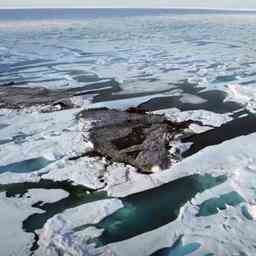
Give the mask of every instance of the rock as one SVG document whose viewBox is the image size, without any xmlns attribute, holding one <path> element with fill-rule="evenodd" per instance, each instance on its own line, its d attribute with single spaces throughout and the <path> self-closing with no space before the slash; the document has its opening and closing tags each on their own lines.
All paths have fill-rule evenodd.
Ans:
<svg viewBox="0 0 256 256">
<path fill-rule="evenodd" d="M 130 113 L 144 114 L 147 112 L 143 109 L 138 107 L 131 107 L 126 110 L 129 114 Z"/>
<path fill-rule="evenodd" d="M 80 87 L 68 89 L 56 89 L 52 90 L 41 87 L 32 88 L 30 87 L 17 87 L 11 86 L 13 87 L 0 87 L 0 108 L 20 109 L 37 106 L 47 106 L 41 110 L 44 112 L 50 112 L 59 110 L 68 109 L 75 107 L 78 101 L 73 98 L 80 98 L 88 94 L 93 93 L 92 91 L 88 91 L 85 87 Z"/>
<path fill-rule="evenodd" d="M 183 136 L 185 131 L 191 123 L 191 121 L 176 123 L 167 120 L 163 115 L 147 114 L 142 110 L 133 108 L 126 111 L 121 111 L 104 108 L 99 109 L 91 109 L 80 112 L 78 116 L 82 127 L 86 127 L 86 130 L 90 125 L 89 135 L 94 147 L 94 155 L 99 155 L 104 156 L 113 161 L 129 164 L 135 167 L 141 172 L 147 173 L 157 169 L 165 169 L 169 167 L 171 162 L 169 153 L 170 145 L 170 141 L 176 140 L 176 137 Z M 175 154 L 171 157 L 175 158 Z"/>
</svg>

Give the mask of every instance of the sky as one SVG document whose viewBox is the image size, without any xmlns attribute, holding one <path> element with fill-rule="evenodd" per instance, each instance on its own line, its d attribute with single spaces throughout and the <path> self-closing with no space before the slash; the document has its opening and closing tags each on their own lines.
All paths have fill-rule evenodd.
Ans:
<svg viewBox="0 0 256 256">
<path fill-rule="evenodd" d="M 256 9 L 256 0 L 0 0 L 0 7 L 4 8 L 29 7 L 111 7 L 136 7 L 159 8 L 163 7 L 172 8 L 184 8 L 188 7 L 193 8 L 209 8 L 232 9 Z"/>
</svg>

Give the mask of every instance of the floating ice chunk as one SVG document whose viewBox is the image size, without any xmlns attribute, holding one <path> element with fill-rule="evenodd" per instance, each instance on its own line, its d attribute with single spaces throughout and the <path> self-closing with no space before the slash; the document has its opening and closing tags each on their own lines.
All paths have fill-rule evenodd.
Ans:
<svg viewBox="0 0 256 256">
<path fill-rule="evenodd" d="M 119 209 L 123 206 L 120 200 L 114 199 L 110 199 L 91 203 L 69 210 L 48 220 L 40 234 L 39 245 L 39 249 L 35 253 L 36 256 L 47 255 L 52 256 L 61 254 L 58 253 L 69 254 L 73 256 L 96 256 L 100 255 L 109 256 L 113 255 L 113 254 L 108 247 L 96 249 L 94 244 L 89 244 L 90 234 L 97 234 L 96 230 L 88 229 L 84 232 L 73 232 L 75 228 L 82 229 L 83 225 L 96 223 L 113 212 Z"/>
<path fill-rule="evenodd" d="M 244 212 L 243 214 L 249 217 L 246 217 L 253 220 L 256 220 L 256 205 L 253 205 L 249 204 L 245 206 L 244 207 Z"/>
<path fill-rule="evenodd" d="M 68 197 L 69 193 L 61 189 L 29 189 L 27 193 L 25 195 L 24 193 L 24 198 L 28 198 L 26 199 L 31 205 L 40 201 L 44 202 L 45 203 L 53 203 L 58 201 L 64 198 Z"/>
<path fill-rule="evenodd" d="M 205 110 L 201 110 L 183 111 L 183 112 L 178 109 L 174 108 L 170 108 L 172 109 L 166 109 L 162 110 L 154 111 L 155 114 L 163 114 L 169 119 L 172 121 L 180 122 L 188 120 L 192 120 L 202 122 L 203 125 L 207 126 L 211 126 L 218 127 L 233 119 L 228 115 L 230 114 L 220 114 Z"/>
<path fill-rule="evenodd" d="M 23 229 L 22 224 L 25 219 L 29 216 L 36 213 L 41 213 L 42 211 L 31 206 L 36 202 L 41 201 L 44 203 L 55 202 L 64 198 L 68 196 L 68 193 L 60 189 L 31 189 L 21 197 L 18 198 L 14 197 L 6 198 L 5 193 L 0 193 L 0 204 L 1 214 L 0 223 L 1 227 L 0 232 L 0 255 L 13 255 L 26 256 L 30 254 L 30 248 L 33 243 L 33 239 L 34 235 L 31 233 L 26 233 Z"/>
<path fill-rule="evenodd" d="M 19 204 L 16 199 L 8 199 L 3 195 L 6 193 L 0 193 L 0 204 L 1 214 L 0 223 L 1 227 L 0 232 L 0 255 L 14 255 L 25 256 L 29 255 L 30 251 L 30 246 L 33 241 L 33 234 L 25 233 L 22 229 L 22 221 L 29 215 L 39 211 L 28 206 L 26 207 Z"/>
<path fill-rule="evenodd" d="M 250 112 L 255 113 L 256 113 L 256 91 L 255 87 L 247 86 L 242 86 L 238 84 L 231 84 L 227 86 L 226 90 L 228 94 L 228 96 L 226 99 L 226 101 L 234 101 L 240 103 L 246 107 Z"/>
<path fill-rule="evenodd" d="M 208 101 L 198 96 L 191 94 L 183 94 L 181 98 L 180 97 L 180 101 L 183 103 L 194 104 L 202 104 Z"/>
<path fill-rule="evenodd" d="M 38 256 L 40 255 L 51 256 L 66 255 L 79 256 L 83 255 L 86 256 L 94 256 L 98 255 L 97 251 L 93 245 L 88 245 L 86 239 L 74 233 L 70 228 L 66 221 L 59 216 L 52 219 L 48 220 L 43 229 L 40 235 L 39 243 L 39 249 L 34 254 Z"/>
<path fill-rule="evenodd" d="M 151 175 L 147 175 L 136 172 L 135 168 L 129 165 L 125 166 L 124 164 L 119 163 L 115 163 L 113 164 L 107 168 L 107 172 L 106 176 L 107 180 L 107 187 L 105 188 L 107 191 L 109 196 L 120 197 L 124 197 L 128 195 L 136 192 L 141 190 L 144 186 L 149 187 L 153 187 L 157 185 L 157 183 L 152 180 L 150 176 Z"/>
<path fill-rule="evenodd" d="M 73 161 L 69 160 L 63 162 L 59 167 L 55 165 L 51 168 L 50 168 L 48 173 L 42 176 L 42 177 L 46 179 L 50 179 L 56 181 L 63 181 L 68 180 L 72 181 L 76 184 L 79 184 L 92 189 L 101 189 L 106 185 L 104 180 L 105 166 L 105 162 L 98 159 L 95 159 L 85 157 Z"/>
</svg>

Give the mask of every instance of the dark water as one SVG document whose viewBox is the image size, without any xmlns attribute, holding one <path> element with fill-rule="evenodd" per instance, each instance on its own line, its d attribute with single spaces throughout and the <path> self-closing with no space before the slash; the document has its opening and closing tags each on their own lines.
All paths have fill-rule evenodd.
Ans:
<svg viewBox="0 0 256 256">
<path fill-rule="evenodd" d="M 247 112 L 247 116 L 235 119 L 231 121 L 226 123 L 219 127 L 205 132 L 200 134 L 196 134 L 182 140 L 182 142 L 187 143 L 193 143 L 187 151 L 183 153 L 183 157 L 187 157 L 194 154 L 203 149 L 209 146 L 216 145 L 228 140 L 241 136 L 249 135 L 250 134 L 256 132 L 256 118 L 254 114 L 248 114 Z"/>
<path fill-rule="evenodd" d="M 202 99 L 206 101 L 198 104 L 185 103 L 181 101 L 183 94 L 179 96 L 156 97 L 144 103 L 140 104 L 140 107 L 148 111 L 152 111 L 171 108 L 177 108 L 182 111 L 196 110 L 201 109 L 206 110 L 217 113 L 227 113 L 239 110 L 241 108 L 241 104 L 234 102 L 226 102 L 224 101 L 227 95 L 223 90 L 210 90 L 204 91 L 205 88 L 199 87 L 195 84 L 189 83 L 186 79 L 176 84 L 169 84 L 176 87 L 172 88 L 174 89 L 170 89 L 170 91 L 177 89 L 182 90 L 182 93 L 190 94 L 196 96 L 200 97 Z"/>
</svg>

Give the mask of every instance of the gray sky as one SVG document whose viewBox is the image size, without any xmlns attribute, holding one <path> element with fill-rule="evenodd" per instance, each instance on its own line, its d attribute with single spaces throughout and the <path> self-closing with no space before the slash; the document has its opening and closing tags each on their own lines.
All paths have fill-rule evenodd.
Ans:
<svg viewBox="0 0 256 256">
<path fill-rule="evenodd" d="M 17 7 L 175 7 L 191 7 L 195 8 L 197 7 L 204 8 L 243 9 L 256 9 L 256 0 L 0 0 L 0 7 L 10 8 Z"/>
</svg>

